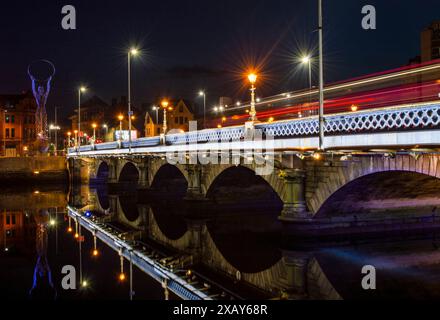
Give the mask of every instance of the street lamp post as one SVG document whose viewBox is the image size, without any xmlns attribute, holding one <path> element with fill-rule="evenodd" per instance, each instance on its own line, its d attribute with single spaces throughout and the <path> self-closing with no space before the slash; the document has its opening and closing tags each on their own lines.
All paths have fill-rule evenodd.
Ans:
<svg viewBox="0 0 440 320">
<path fill-rule="evenodd" d="M 81 93 L 85 92 L 86 90 L 86 88 L 82 86 L 83 87 L 78 88 L 78 141 L 79 139 L 77 146 L 81 146 L 81 142 L 80 138 L 81 134 Z"/>
<path fill-rule="evenodd" d="M 103 127 L 105 130 L 105 136 L 104 141 L 106 141 L 108 133 L 108 125 L 106 124 L 104 124 Z"/>
<path fill-rule="evenodd" d="M 120 123 L 119 128 L 120 126 L 120 130 L 119 130 L 120 132 L 118 140 L 122 140 L 122 122 L 124 118 L 124 117 L 121 113 L 118 117 L 118 119 Z"/>
<path fill-rule="evenodd" d="M 70 148 L 71 146 L 71 137 L 72 133 L 69 131 L 67 134 L 68 138 L 68 142 L 67 147 Z"/>
<path fill-rule="evenodd" d="M 206 129 L 206 92 L 204 91 L 200 91 L 199 94 L 199 96 L 203 96 L 203 101 L 204 105 L 203 110 L 203 129 Z"/>
<path fill-rule="evenodd" d="M 95 143 L 96 139 L 96 132 L 97 124 L 95 123 L 92 124 L 93 132 L 93 144 Z"/>
<path fill-rule="evenodd" d="M 74 139 L 75 147 L 78 147 L 78 130 L 74 130 Z"/>
<path fill-rule="evenodd" d="M 257 116 L 255 98 L 255 93 L 256 89 L 255 84 L 257 80 L 257 75 L 254 73 L 252 73 L 248 75 L 248 79 L 251 84 L 251 90 L 250 88 L 251 94 L 251 109 L 249 113 L 250 118 L 248 119 L 253 122 L 257 121 Z"/>
<path fill-rule="evenodd" d="M 309 89 L 309 103 L 311 102 L 311 98 L 312 84 L 312 79 L 311 66 L 312 58 L 308 55 L 306 56 L 305 56 L 301 59 L 302 63 L 307 65 L 308 67 L 308 71 Z M 309 112 L 310 114 L 310 111 Z"/>
<path fill-rule="evenodd" d="M 155 110 L 156 116 L 156 124 L 158 124 L 158 116 L 159 108 L 157 106 L 153 106 L 152 108 L 154 112 Z"/>
<path fill-rule="evenodd" d="M 319 23 L 318 27 L 319 35 L 319 150 L 324 151 L 324 121 L 325 123 L 324 114 L 324 88 L 323 65 L 323 29 L 322 4 L 322 0 L 318 0 L 318 12 L 319 20 L 318 18 Z"/>
<path fill-rule="evenodd" d="M 169 102 L 167 100 L 163 100 L 161 103 L 161 107 L 162 107 L 164 112 L 163 119 L 163 133 L 165 136 L 167 129 L 167 118 L 166 120 L 167 113 L 167 109 L 169 105 Z"/>
<path fill-rule="evenodd" d="M 139 52 L 136 48 L 132 48 L 128 53 L 127 57 L 128 59 L 128 114 L 129 144 L 129 150 L 131 153 L 131 146 L 132 140 L 131 135 L 132 125 L 131 116 L 132 118 L 131 101 L 131 58 L 132 56 L 136 56 Z"/>
<path fill-rule="evenodd" d="M 55 128 L 56 126 L 55 135 L 55 148 L 54 153 L 56 157 L 57 155 L 58 144 L 57 133 L 59 129 L 60 129 L 57 124 L 57 111 L 58 107 L 55 107 Z"/>
</svg>

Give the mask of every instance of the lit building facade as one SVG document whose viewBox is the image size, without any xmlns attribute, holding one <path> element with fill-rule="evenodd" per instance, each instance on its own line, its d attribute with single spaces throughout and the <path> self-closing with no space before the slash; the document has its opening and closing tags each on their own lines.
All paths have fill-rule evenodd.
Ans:
<svg viewBox="0 0 440 320">
<path fill-rule="evenodd" d="M 9 157 L 22 156 L 33 154 L 33 146 L 36 139 L 36 131 L 35 120 L 36 104 L 34 98 L 30 92 L 16 95 L 0 95 L 0 138 L 2 143 L 1 148 L 1 155 Z"/>
<path fill-rule="evenodd" d="M 194 120 L 194 114 L 187 103 L 183 100 L 179 100 L 175 105 L 171 105 L 172 111 L 167 111 L 167 131 L 174 130 L 183 131 L 187 132 L 189 129 L 189 122 Z M 147 137 L 158 136 L 162 133 L 163 121 L 163 113 L 164 113 L 162 109 L 158 109 L 157 112 L 152 110 L 146 112 L 144 125 L 145 135 Z"/>
</svg>

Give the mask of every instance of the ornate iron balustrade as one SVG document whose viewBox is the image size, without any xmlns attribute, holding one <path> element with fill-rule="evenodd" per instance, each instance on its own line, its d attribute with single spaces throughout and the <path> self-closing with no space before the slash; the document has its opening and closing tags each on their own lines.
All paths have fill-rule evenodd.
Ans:
<svg viewBox="0 0 440 320">
<path fill-rule="evenodd" d="M 327 135 L 342 134 L 358 132 L 378 132 L 382 131 L 432 128 L 440 126 L 440 103 L 429 103 L 431 104 L 411 105 L 391 108 L 368 110 L 349 113 L 326 115 L 324 131 Z M 244 126 L 238 126 L 218 129 L 210 129 L 192 132 L 166 135 L 166 145 L 180 145 L 213 142 L 220 142 L 239 141 L 244 138 L 245 132 Z M 315 136 L 319 134 L 319 125 L 317 116 L 308 118 L 288 120 L 271 123 L 256 124 L 256 128 L 261 130 L 264 134 L 278 138 Z M 129 148 L 129 143 L 125 141 L 121 143 L 113 142 L 93 145 L 81 146 L 79 151 L 84 152 L 96 150 L 108 150 L 122 148 Z M 131 147 L 136 148 L 160 146 L 160 137 L 138 139 L 133 141 Z M 77 148 L 70 148 L 69 153 L 77 153 Z"/>
<path fill-rule="evenodd" d="M 330 115 L 325 117 L 325 123 L 324 130 L 326 134 L 344 133 L 380 131 L 434 127 L 440 125 L 440 104 L 429 104 L 431 105 L 413 106 L 409 106 L 397 108 L 361 111 L 354 113 L 349 113 Z M 263 130 L 265 134 L 277 137 L 312 136 L 319 134 L 319 125 L 317 117 L 300 120 L 295 120 L 278 122 L 270 124 L 257 125 L 256 127 Z"/>
</svg>

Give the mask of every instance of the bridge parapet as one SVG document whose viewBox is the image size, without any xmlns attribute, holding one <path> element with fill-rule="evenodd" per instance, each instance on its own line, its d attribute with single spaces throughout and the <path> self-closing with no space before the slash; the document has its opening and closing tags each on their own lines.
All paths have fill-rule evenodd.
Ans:
<svg viewBox="0 0 440 320">
<path fill-rule="evenodd" d="M 439 129 L 440 125 L 440 102 L 432 102 L 377 109 L 346 113 L 331 114 L 325 116 L 325 134 L 329 136 L 366 133 L 377 133 L 394 131 L 423 130 Z M 196 131 L 178 134 L 170 134 L 165 137 L 165 144 L 169 149 L 158 149 L 153 152 L 161 152 L 172 151 L 173 146 L 228 142 L 239 142 L 244 139 L 246 130 L 244 126 L 234 126 L 225 128 Z M 264 136 L 270 136 L 275 139 L 296 138 L 307 138 L 316 137 L 319 133 L 318 117 L 314 117 L 286 120 L 269 123 L 260 123 L 255 125 L 256 130 L 261 130 Z M 67 157 L 76 157 L 86 152 L 85 156 L 104 153 L 108 150 L 129 149 L 129 141 L 119 141 L 93 145 L 82 146 L 78 148 L 69 148 Z M 132 141 L 130 149 L 143 149 L 161 146 L 160 136 L 159 137 L 143 138 Z M 426 144 L 433 144 L 432 136 Z M 408 141 L 408 146 L 419 141 Z M 338 147 L 332 145 L 328 147 Z"/>
</svg>

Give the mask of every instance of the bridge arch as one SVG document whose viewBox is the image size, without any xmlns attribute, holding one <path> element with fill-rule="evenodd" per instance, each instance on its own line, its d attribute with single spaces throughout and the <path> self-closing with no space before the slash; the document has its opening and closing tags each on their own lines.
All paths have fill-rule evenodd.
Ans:
<svg viewBox="0 0 440 320">
<path fill-rule="evenodd" d="M 165 163 L 155 167 L 152 172 L 152 177 L 151 188 L 162 192 L 167 192 L 171 194 L 183 195 L 186 193 L 188 186 L 188 181 L 187 172 L 182 167 L 169 164 Z"/>
<path fill-rule="evenodd" d="M 104 183 L 108 182 L 108 180 L 110 172 L 110 168 L 109 164 L 105 161 L 102 161 L 98 163 L 97 166 L 95 177 L 92 181 L 92 182 L 97 183 Z"/>
<path fill-rule="evenodd" d="M 359 184 L 363 182 L 370 185 L 376 181 L 379 188 L 384 192 L 384 184 L 390 178 L 392 182 L 389 186 L 393 188 L 393 192 L 398 192 L 398 186 L 403 187 L 403 182 L 407 179 L 407 184 L 415 189 L 420 185 L 421 181 L 429 182 L 430 186 L 435 186 L 440 176 L 440 165 L 439 156 L 435 155 L 424 155 L 417 158 L 410 155 L 398 155 L 394 158 L 379 156 L 359 157 L 353 158 L 353 161 L 331 167 L 321 168 L 320 172 L 319 182 L 313 194 L 307 198 L 307 204 L 310 211 L 315 215 L 328 213 L 331 207 L 335 208 L 335 203 L 344 192 L 348 192 L 352 188 L 356 188 L 365 198 L 366 190 L 361 190 Z M 378 197 L 381 197 L 380 193 L 377 193 Z M 428 190 L 428 194 L 433 192 Z"/>
<path fill-rule="evenodd" d="M 204 176 L 202 188 L 205 194 L 209 197 L 217 187 L 222 178 L 230 179 L 233 178 L 234 174 L 244 175 L 248 178 L 252 179 L 252 181 L 261 184 L 262 181 L 268 186 L 270 186 L 272 191 L 275 192 L 278 197 L 281 201 L 284 201 L 286 191 L 285 184 L 282 178 L 279 177 L 278 170 L 274 168 L 274 171 L 269 175 L 256 175 L 254 165 L 248 165 L 244 164 L 239 166 L 233 165 L 222 165 L 218 165 L 212 166 L 211 165 Z"/>
<path fill-rule="evenodd" d="M 121 183 L 134 183 L 137 185 L 139 181 L 140 175 L 139 171 L 135 164 L 131 162 L 128 161 L 121 165 L 121 169 L 118 175 L 118 182 Z"/>
</svg>

